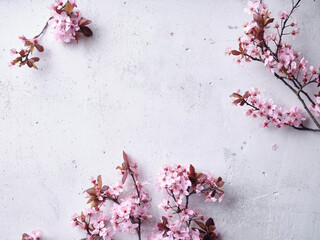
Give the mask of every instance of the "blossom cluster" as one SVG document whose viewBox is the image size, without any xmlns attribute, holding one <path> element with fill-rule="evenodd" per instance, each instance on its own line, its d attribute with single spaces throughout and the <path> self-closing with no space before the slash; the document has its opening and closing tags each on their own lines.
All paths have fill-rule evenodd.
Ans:
<svg viewBox="0 0 320 240">
<path fill-rule="evenodd" d="M 315 116 L 320 117 L 320 96 L 317 96 L 315 100 L 315 104 L 310 106 L 310 110 L 314 112 Z"/>
<path fill-rule="evenodd" d="M 158 232 L 149 237 L 149 240 L 163 239 L 168 240 L 180 239 L 189 240 L 218 239 L 218 234 L 213 219 L 201 215 L 199 209 L 192 209 L 189 205 L 190 197 L 195 194 L 199 196 L 204 195 L 207 202 L 214 202 L 219 200 L 219 202 L 223 199 L 224 193 L 221 188 L 224 184 L 221 178 L 222 177 L 216 178 L 207 173 L 196 173 L 195 169 L 191 164 L 188 170 L 185 166 L 177 165 L 172 166 L 165 166 L 158 177 L 158 188 L 165 190 L 168 195 L 161 203 L 159 207 L 167 213 L 162 217 L 161 221 L 157 226 Z"/>
<path fill-rule="evenodd" d="M 75 0 L 70 0 L 64 5 L 62 1 L 56 0 L 54 4 L 50 7 L 51 13 L 51 17 L 49 21 L 49 25 L 51 25 L 53 29 L 53 32 L 55 36 L 56 40 L 63 42 L 69 42 L 72 40 L 76 40 L 78 43 L 80 33 L 88 37 L 92 35 L 92 32 L 90 28 L 86 26 L 92 22 L 84 18 L 79 10 L 74 10 L 77 6 Z"/>
<path fill-rule="evenodd" d="M 305 89 L 308 84 L 317 84 L 317 87 L 320 87 L 320 67 L 310 66 L 301 53 L 295 50 L 291 44 L 283 41 L 285 36 L 293 36 L 293 39 L 299 32 L 297 25 L 297 21 L 291 20 L 292 15 L 299 6 L 301 0 L 293 1 L 291 12 L 280 11 L 279 16 L 279 20 L 275 23 L 275 19 L 271 17 L 271 14 L 267 6 L 263 1 L 254 0 L 248 2 L 248 7 L 244 10 L 252 16 L 252 22 L 244 24 L 244 35 L 238 38 L 239 48 L 232 50 L 229 47 L 226 54 L 235 56 L 234 61 L 239 63 L 255 61 L 263 63 L 268 70 L 279 80 L 287 86 L 298 98 L 318 129 L 311 129 L 297 125 L 302 122 L 305 117 L 295 111 L 301 111 L 296 108 L 292 110 L 294 115 L 296 114 L 300 115 L 302 121 L 298 120 L 289 124 L 301 130 L 305 130 L 320 131 L 320 124 L 309 109 L 315 106 L 315 101 Z M 278 118 L 272 118 L 277 121 L 274 123 L 279 126 Z M 247 112 L 250 116 L 252 110 Z M 270 106 L 270 102 L 265 104 Z M 276 108 L 274 112 L 279 112 Z M 263 114 L 264 116 L 271 114 Z M 266 125 L 269 125 L 267 120 Z"/>
<path fill-rule="evenodd" d="M 38 38 L 28 39 L 24 36 L 20 36 L 19 38 L 23 41 L 25 47 L 18 51 L 14 48 L 10 50 L 12 54 L 16 56 L 16 58 L 15 59 L 11 61 L 9 66 L 13 66 L 19 63 L 19 66 L 27 65 L 30 68 L 34 67 L 32 68 L 38 69 L 35 63 L 39 61 L 39 57 L 30 57 L 30 55 L 32 55 L 34 51 L 34 49 L 38 50 L 39 52 L 43 52 L 44 50 L 43 46 L 39 44 Z"/>
<path fill-rule="evenodd" d="M 111 185 L 103 185 L 101 176 L 98 176 L 96 180 L 92 178 L 93 187 L 86 190 L 89 199 L 87 203 L 91 203 L 91 208 L 84 211 L 79 215 L 75 214 L 72 218 L 72 222 L 73 226 L 78 226 L 86 231 L 86 236 L 88 240 L 98 239 L 109 240 L 117 232 L 122 232 L 137 233 L 140 240 L 142 230 L 141 226 L 143 222 L 153 217 L 147 213 L 150 207 L 151 199 L 144 189 L 144 183 L 139 181 L 139 177 L 137 164 L 129 160 L 127 153 L 123 152 L 124 163 L 117 168 L 120 169 L 122 177 L 122 182 Z M 126 196 L 120 196 L 124 189 L 124 185 L 129 175 L 131 177 L 134 191 L 130 194 Z M 106 203 L 110 201 L 113 205 L 110 209 L 106 209 Z M 109 215 L 105 215 L 105 212 L 111 213 Z"/>
<path fill-rule="evenodd" d="M 253 88 L 249 91 L 246 91 L 244 95 L 239 94 L 239 92 L 232 93 L 232 97 L 236 99 L 232 102 L 236 105 L 243 105 L 245 104 L 251 107 L 251 108 L 245 111 L 245 115 L 253 117 L 253 118 L 262 117 L 265 119 L 262 127 L 267 127 L 271 124 L 275 125 L 278 129 L 284 126 L 289 126 L 298 127 L 302 125 L 303 121 L 305 121 L 307 117 L 303 114 L 302 110 L 296 107 L 293 107 L 289 109 L 283 109 L 279 106 L 273 103 L 272 99 L 268 99 L 260 97 L 260 92 L 257 88 Z"/>
<path fill-rule="evenodd" d="M 65 4 L 59 0 L 55 0 L 55 2 L 50 8 L 51 12 L 51 16 L 40 33 L 34 37 L 29 39 L 24 36 L 19 37 L 23 42 L 25 47 L 18 51 L 15 49 L 11 49 L 11 53 L 15 55 L 15 58 L 10 62 L 9 66 L 13 66 L 17 64 L 21 67 L 22 66 L 26 65 L 30 68 L 38 69 L 38 67 L 34 64 L 41 59 L 38 57 L 31 57 L 31 56 L 36 48 L 39 52 L 44 52 L 44 48 L 39 42 L 40 37 L 42 36 L 48 26 L 51 25 L 53 29 L 53 33 L 57 41 L 70 42 L 71 40 L 75 40 L 78 42 L 81 33 L 82 34 L 87 37 L 92 36 L 92 31 L 87 25 L 92 22 L 83 17 L 82 16 L 80 11 L 75 9 L 77 6 L 75 0 L 70 0 Z"/>
<path fill-rule="evenodd" d="M 26 233 L 25 232 L 22 236 L 22 240 L 39 240 L 41 239 L 41 235 L 42 235 L 40 230 L 33 230 L 30 235 Z"/>
</svg>

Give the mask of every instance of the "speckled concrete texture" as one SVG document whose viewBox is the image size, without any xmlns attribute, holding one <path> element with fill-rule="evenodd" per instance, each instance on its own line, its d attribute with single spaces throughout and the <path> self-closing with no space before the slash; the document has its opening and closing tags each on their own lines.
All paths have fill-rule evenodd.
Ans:
<svg viewBox="0 0 320 240">
<path fill-rule="evenodd" d="M 242 33 L 241 25 L 250 19 L 243 9 L 247 3 L 243 0 L 109 0 L 77 1 L 85 17 L 92 20 L 93 37 L 80 40 L 79 44 L 63 44 L 54 41 L 49 29 L 41 40 L 46 52 L 40 54 L 39 71 L 26 68 L 7 68 L 11 58 L 9 48 L 20 48 L 19 35 L 33 36 L 40 32 L 49 14 L 49 1 L 31 0 L 2 0 L 0 11 L 1 26 L 0 131 L 0 219 L 1 239 L 6 240 L 20 239 L 21 234 L 39 228 L 44 232 L 44 240 L 77 240 L 84 236 L 70 225 L 70 216 L 86 206 L 84 190 L 90 186 L 89 178 L 101 174 L 105 182 L 119 180 L 115 167 L 122 162 L 122 150 L 139 163 L 142 177 L 150 182 L 149 188 L 153 198 L 153 211 L 158 212 L 157 205 L 164 195 L 154 190 L 155 175 L 164 164 L 180 163 L 187 164 L 192 163 L 197 169 L 209 171 L 225 178 L 226 199 L 220 204 L 208 204 L 200 207 L 214 218 L 223 240 L 316 240 L 320 239 L 320 135 L 288 129 L 264 129 L 260 127 L 261 120 L 246 119 L 241 108 L 232 105 L 229 96 L 236 88 L 247 89 L 253 86 L 258 87 L 264 95 L 272 97 L 277 104 L 285 106 L 300 105 L 293 95 L 270 75 L 260 64 L 252 63 L 241 68 L 223 53 L 228 46 L 235 47 L 237 39 Z M 303 1 L 302 6 L 295 16 L 298 20 L 301 33 L 294 42 L 296 49 L 302 52 L 312 64 L 319 65 L 320 1 Z M 275 15 L 280 9 L 290 9 L 291 0 L 268 0 L 268 4 Z M 129 235 L 120 235 L 116 239 L 136 239 Z M 271 151 L 272 144 L 278 144 L 278 151 Z M 158 220 L 160 214 L 156 213 L 152 224 Z"/>
</svg>

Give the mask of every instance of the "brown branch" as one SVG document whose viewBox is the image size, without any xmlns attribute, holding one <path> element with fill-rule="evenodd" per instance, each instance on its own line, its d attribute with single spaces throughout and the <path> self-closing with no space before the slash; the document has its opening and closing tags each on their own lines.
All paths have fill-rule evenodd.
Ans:
<svg viewBox="0 0 320 240">
<path fill-rule="evenodd" d="M 139 202 L 138 205 L 140 206 L 141 204 L 140 193 L 135 177 L 133 173 L 131 171 L 130 174 L 133 180 L 134 184 L 137 194 Z M 137 231 L 138 236 L 139 240 L 141 240 L 141 220 L 139 216 L 138 219 L 138 227 L 136 231 Z M 134 221 L 133 219 L 132 221 Z"/>
<path fill-rule="evenodd" d="M 40 33 L 33 38 L 38 38 L 44 33 L 48 26 L 49 22 L 53 17 L 50 17 L 47 21 L 45 25 Z"/>
<path fill-rule="evenodd" d="M 295 10 L 299 7 L 299 2 L 300 4 L 301 0 L 298 0 L 296 4 L 294 5 L 293 6 L 288 16 L 285 20 L 282 27 L 281 32 L 279 36 L 279 41 L 277 45 L 276 55 L 277 57 L 280 48 L 282 39 L 284 32 L 284 31 L 287 26 L 287 22 Z"/>
</svg>

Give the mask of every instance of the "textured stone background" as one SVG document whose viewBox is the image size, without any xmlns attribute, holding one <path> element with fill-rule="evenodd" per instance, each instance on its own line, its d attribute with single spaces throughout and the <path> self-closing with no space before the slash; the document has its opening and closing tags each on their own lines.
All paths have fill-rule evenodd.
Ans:
<svg viewBox="0 0 320 240">
<path fill-rule="evenodd" d="M 8 63 L 11 59 L 9 48 L 21 46 L 18 35 L 34 36 L 40 31 L 49 14 L 46 6 L 51 2 L 36 0 L 2 0 L 0 11 L 1 24 L 0 135 L 0 219 L 1 239 L 8 240 L 19 239 L 22 233 L 37 228 L 43 229 L 45 240 L 80 239 L 81 233 L 70 226 L 70 216 L 84 208 L 86 200 L 83 191 L 90 186 L 90 177 L 101 173 L 105 182 L 119 179 L 114 168 L 122 162 L 122 149 L 139 163 L 142 177 L 149 180 L 155 211 L 162 197 L 161 193 L 154 191 L 154 176 L 164 164 L 180 163 L 185 164 L 193 163 L 198 170 L 208 170 L 217 176 L 221 175 L 226 181 L 226 199 L 220 204 L 209 204 L 202 208 L 209 214 L 213 216 L 224 240 L 263 239 L 302 239 L 315 240 L 320 238 L 320 174 L 320 139 L 318 134 L 294 131 L 290 129 L 268 130 L 260 128 L 261 121 L 245 118 L 243 109 L 232 106 L 229 96 L 236 88 L 246 89 L 252 86 L 259 87 L 265 96 L 273 97 L 278 104 L 288 106 L 299 103 L 291 93 L 264 70 L 263 66 L 253 63 L 241 68 L 223 53 L 227 46 L 236 46 L 237 37 L 242 33 L 241 25 L 250 18 L 243 11 L 247 1 L 227 0 L 112 0 L 78 1 L 78 5 L 85 16 L 93 21 L 91 27 L 95 35 L 90 39 L 81 39 L 78 45 L 55 42 L 49 30 L 41 40 L 46 50 L 40 55 L 39 71 L 22 68 L 7 68 Z M 302 52 L 312 64 L 319 65 L 319 19 L 320 1 L 303 1 L 301 9 L 295 16 L 299 21 L 301 33 L 295 41 L 296 49 Z M 267 2 L 275 15 L 279 9 L 290 9 L 291 0 L 269 1 Z M 135 239 L 124 234 L 115 239 Z M 271 147 L 275 142 L 280 148 L 272 152 Z"/>
</svg>

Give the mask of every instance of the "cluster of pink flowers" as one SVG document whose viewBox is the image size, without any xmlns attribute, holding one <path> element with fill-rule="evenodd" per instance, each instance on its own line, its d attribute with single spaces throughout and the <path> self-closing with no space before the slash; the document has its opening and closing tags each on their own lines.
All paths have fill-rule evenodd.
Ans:
<svg viewBox="0 0 320 240">
<path fill-rule="evenodd" d="M 40 230 L 33 230 L 30 235 L 26 233 L 25 232 L 22 236 L 22 240 L 39 240 L 41 239 L 41 235 L 42 235 Z"/>
<path fill-rule="evenodd" d="M 310 106 L 310 110 L 314 112 L 315 116 L 320 117 L 320 96 L 317 96 L 315 100 L 315 104 Z"/>
<path fill-rule="evenodd" d="M 84 18 L 83 18 L 80 11 L 75 9 L 77 6 L 75 0 L 69 1 L 64 5 L 62 1 L 56 0 L 54 4 L 50 7 L 51 11 L 51 18 L 49 23 L 53 28 L 53 32 L 57 40 L 63 42 L 69 42 L 72 40 L 76 40 L 78 43 L 79 37 L 80 32 L 85 36 L 92 36 L 92 31 L 86 26 L 92 22 Z"/>
<path fill-rule="evenodd" d="M 271 119 L 265 122 L 266 127 L 270 122 L 274 123 L 279 127 L 284 124 L 289 125 L 301 130 L 305 130 L 320 131 L 320 124 L 309 109 L 315 109 L 316 103 L 305 89 L 306 86 L 313 83 L 320 87 L 320 67 L 317 68 L 308 64 L 304 57 L 301 57 L 301 53 L 295 51 L 292 45 L 283 41 L 284 36 L 289 35 L 295 37 L 299 32 L 296 21 L 290 21 L 291 16 L 299 6 L 300 0 L 293 4 L 292 9 L 289 13 L 283 11 L 279 13 L 279 22 L 274 22 L 274 18 L 269 17 L 271 14 L 266 5 L 263 1 L 254 0 L 248 2 L 248 7 L 244 10 L 252 16 L 252 22 L 244 24 L 244 31 L 245 35 L 239 37 L 239 48 L 235 50 L 227 49 L 227 54 L 235 56 L 234 61 L 239 63 L 255 61 L 262 62 L 266 67 L 275 77 L 286 85 L 290 90 L 296 94 L 310 117 L 318 129 L 311 129 L 301 125 L 305 117 L 298 108 L 293 108 L 289 111 L 283 111 L 278 107 L 272 104 L 272 100 L 266 100 L 258 99 L 258 103 L 261 107 L 259 111 L 260 115 Z M 252 109 L 246 112 L 249 115 L 255 117 L 255 111 Z M 278 113 L 286 118 L 290 115 L 289 119 L 283 121 L 283 117 L 273 116 Z M 271 106 L 277 109 L 272 109 L 272 112 L 266 111 L 265 107 Z M 256 106 L 256 102 L 250 103 Z M 307 105 L 306 101 L 310 102 Z M 276 31 L 269 31 L 273 29 Z"/>
<path fill-rule="evenodd" d="M 246 116 L 250 116 L 256 118 L 259 116 L 265 118 L 264 122 L 263 127 L 267 127 L 271 124 L 274 124 L 277 128 L 281 128 L 283 126 L 291 126 L 298 127 L 302 125 L 303 121 L 305 121 L 307 117 L 303 114 L 302 110 L 296 107 L 293 107 L 289 109 L 283 109 L 279 106 L 273 103 L 272 99 L 266 99 L 259 96 L 260 92 L 257 88 L 253 88 L 249 91 L 246 91 L 244 95 L 240 95 L 238 91 L 231 95 L 236 99 L 232 102 L 236 105 L 240 104 L 241 105 L 245 104 L 251 107 L 251 108 L 245 111 Z"/>
<path fill-rule="evenodd" d="M 29 56 L 33 54 L 34 49 L 36 49 L 40 52 L 43 52 L 44 50 L 43 46 L 40 45 L 38 40 L 37 38 L 29 39 L 28 40 L 25 36 L 21 36 L 18 38 L 23 41 L 25 48 L 23 48 L 19 51 L 18 51 L 14 48 L 10 50 L 13 55 L 18 55 L 15 59 L 11 61 L 9 66 L 13 66 L 19 63 L 19 66 L 27 65 L 30 68 L 34 67 L 32 68 L 38 69 L 35 63 L 39 61 L 39 57 L 31 57 Z"/>
<path fill-rule="evenodd" d="M 25 47 L 18 51 L 15 49 L 11 49 L 11 54 L 17 55 L 14 60 L 10 62 L 9 66 L 13 66 L 17 64 L 21 67 L 22 66 L 26 65 L 30 68 L 38 69 L 38 67 L 34 64 L 41 59 L 38 57 L 30 57 L 33 53 L 34 49 L 36 49 L 40 52 L 44 52 L 44 48 L 39 43 L 39 39 L 45 31 L 49 24 L 52 26 L 55 37 L 58 41 L 69 42 L 74 39 L 78 42 L 80 34 L 81 32 L 84 36 L 88 37 L 92 36 L 92 31 L 87 25 L 92 22 L 82 17 L 80 11 L 75 10 L 76 4 L 76 0 L 70 0 L 65 4 L 61 1 L 55 0 L 55 2 L 50 8 L 51 12 L 51 16 L 44 27 L 42 31 L 38 35 L 33 38 L 29 39 L 23 36 L 19 37 L 23 42 Z"/>
<path fill-rule="evenodd" d="M 100 210 L 96 210 L 95 208 L 87 208 L 79 215 L 75 214 L 72 218 L 72 224 L 74 227 L 78 226 L 82 229 L 86 231 L 86 236 L 88 240 L 102 239 L 105 240 L 111 240 L 111 238 L 114 234 L 114 232 L 111 227 L 108 227 L 109 217 L 103 213 L 104 212 Z"/>
<path fill-rule="evenodd" d="M 139 177 L 137 164 L 129 160 L 127 154 L 123 152 L 124 163 L 117 169 L 120 169 L 122 177 L 122 183 L 117 183 L 113 185 L 103 185 L 101 176 L 97 176 L 97 180 L 93 179 L 92 181 L 93 187 L 86 190 L 89 198 L 88 203 L 91 203 L 91 209 L 88 209 L 80 214 L 73 216 L 72 220 L 73 226 L 79 226 L 86 231 L 86 235 L 87 239 L 99 239 L 99 237 L 105 240 L 109 240 L 117 232 L 137 232 L 139 239 L 141 239 L 141 234 L 142 230 L 141 226 L 143 222 L 153 217 L 147 213 L 150 207 L 151 199 L 144 189 L 144 183 L 139 182 L 138 177 Z M 134 192 L 126 196 L 120 197 L 120 195 L 123 191 L 124 185 L 129 175 L 132 179 Z M 114 205 L 108 210 L 111 214 L 110 218 L 104 214 L 107 201 L 111 201 Z M 111 227 L 107 227 L 110 222 Z"/>
<path fill-rule="evenodd" d="M 111 222 L 114 229 L 120 232 L 135 232 L 136 229 L 139 228 L 139 222 L 141 223 L 151 218 L 152 216 L 148 214 L 148 212 L 150 205 L 151 198 L 145 193 L 143 189 L 140 189 L 140 198 L 137 198 L 136 192 L 133 197 L 132 195 L 124 199 L 121 199 L 120 204 L 114 204 L 111 212 L 112 212 Z"/>
<path fill-rule="evenodd" d="M 178 239 L 189 240 L 218 239 L 218 234 L 212 218 L 208 218 L 200 214 L 200 210 L 196 209 L 191 209 L 189 205 L 190 197 L 195 194 L 198 195 L 204 195 L 206 198 L 206 202 L 210 201 L 213 202 L 222 200 L 224 193 L 222 189 L 219 189 L 225 184 L 220 177 L 216 179 L 207 173 L 196 173 L 194 167 L 190 165 L 189 169 L 180 165 L 176 165 L 172 166 L 166 166 L 159 175 L 157 184 L 160 189 L 164 189 L 168 195 L 161 203 L 159 207 L 167 213 L 162 218 L 162 222 L 158 223 L 157 227 L 159 232 L 152 235 L 148 240 L 164 239 L 169 240 Z M 205 223 L 203 221 L 207 219 Z"/>
</svg>

